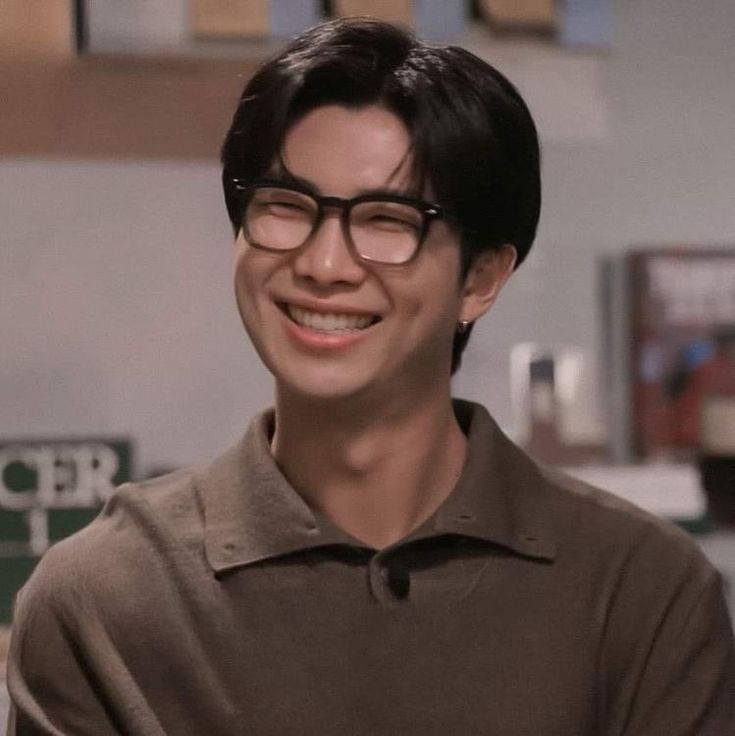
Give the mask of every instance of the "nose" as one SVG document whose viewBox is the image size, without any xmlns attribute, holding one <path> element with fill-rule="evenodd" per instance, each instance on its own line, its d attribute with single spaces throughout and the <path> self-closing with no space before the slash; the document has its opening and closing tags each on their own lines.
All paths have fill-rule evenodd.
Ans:
<svg viewBox="0 0 735 736">
<path fill-rule="evenodd" d="M 360 284 L 365 277 L 366 271 L 363 265 L 353 254 L 346 239 L 346 234 L 343 229 L 339 211 L 326 212 L 323 220 L 307 242 L 295 254 L 292 263 L 294 273 L 301 278 L 320 285 L 342 284 Z"/>
</svg>

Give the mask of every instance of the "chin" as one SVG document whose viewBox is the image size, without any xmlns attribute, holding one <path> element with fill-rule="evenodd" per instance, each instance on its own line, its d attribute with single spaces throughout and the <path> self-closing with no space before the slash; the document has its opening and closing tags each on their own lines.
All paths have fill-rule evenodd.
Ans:
<svg viewBox="0 0 735 736">
<path fill-rule="evenodd" d="M 319 376 L 306 376 L 302 374 L 298 378 L 294 377 L 274 374 L 279 393 L 288 395 L 297 396 L 302 400 L 314 400 L 326 402 L 346 400 L 359 397 L 366 392 L 367 388 L 365 383 L 355 380 L 354 376 L 351 380 L 343 374 L 338 377 L 327 374 Z"/>
</svg>

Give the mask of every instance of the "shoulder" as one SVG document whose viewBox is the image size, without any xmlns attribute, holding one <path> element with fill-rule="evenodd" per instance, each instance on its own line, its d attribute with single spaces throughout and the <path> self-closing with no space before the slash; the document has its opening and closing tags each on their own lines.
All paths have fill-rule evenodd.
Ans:
<svg viewBox="0 0 735 736">
<path fill-rule="evenodd" d="M 692 538 L 670 521 L 656 517 L 622 498 L 578 480 L 559 470 L 536 462 L 502 431 L 483 407 L 459 401 L 456 405 L 461 423 L 469 427 L 468 468 L 483 485 L 501 494 L 501 504 L 494 514 L 510 508 L 510 526 L 516 529 L 524 525 L 537 536 L 537 531 L 543 538 L 550 558 L 554 559 L 553 571 L 571 583 L 589 583 L 588 589 L 599 589 L 599 580 L 611 581 L 616 578 L 635 581 L 644 586 L 649 579 L 666 580 L 674 586 L 676 576 L 690 576 L 702 582 L 716 577 L 716 573 Z"/>
<path fill-rule="evenodd" d="M 630 576 L 642 586 L 660 592 L 665 586 L 673 591 L 686 582 L 695 589 L 701 589 L 717 583 L 718 573 L 689 534 L 670 521 L 656 516 L 613 494 L 588 484 L 556 469 L 541 467 L 554 524 L 560 559 L 570 561 L 580 557 L 599 574 L 623 580 Z"/>
<path fill-rule="evenodd" d="M 71 610 L 107 595 L 115 596 L 132 584 L 139 590 L 136 579 L 155 578 L 157 569 L 170 563 L 172 558 L 196 554 L 201 545 L 202 525 L 195 483 L 196 469 L 186 469 L 144 482 L 126 484 L 116 489 L 96 518 L 83 529 L 53 545 L 43 556 L 29 580 L 19 593 L 16 604 L 16 614 L 21 614 L 26 606 L 37 608 L 41 603 L 56 611 Z"/>
<path fill-rule="evenodd" d="M 550 499 L 557 512 L 557 516 L 562 516 L 567 519 L 570 525 L 575 525 L 581 521 L 591 525 L 597 533 L 623 534 L 627 538 L 638 539 L 642 536 L 653 536 L 669 542 L 673 547 L 688 550 L 696 547 L 689 535 L 674 523 L 646 511 L 618 495 L 589 484 L 558 469 L 545 466 L 538 466 L 547 484 Z"/>
<path fill-rule="evenodd" d="M 183 539 L 197 528 L 198 506 L 196 496 L 196 469 L 189 468 L 139 483 L 128 483 L 118 488 L 106 503 L 97 518 L 82 530 L 53 546 L 44 557 L 45 564 L 61 564 L 80 561 L 90 564 L 100 561 L 96 554 L 102 551 L 117 552 L 168 537 Z"/>
<path fill-rule="evenodd" d="M 616 496 L 560 473 L 544 469 L 558 533 L 559 553 L 574 599 L 583 601 L 599 634 L 596 651 L 601 687 L 605 693 L 608 723 L 627 722 L 636 733 L 665 733 L 684 724 L 687 734 L 699 723 L 696 733 L 725 733 L 732 722 L 732 688 L 735 676 L 735 664 L 731 624 L 723 595 L 721 577 L 689 534 L 667 521 L 654 516 Z"/>
</svg>

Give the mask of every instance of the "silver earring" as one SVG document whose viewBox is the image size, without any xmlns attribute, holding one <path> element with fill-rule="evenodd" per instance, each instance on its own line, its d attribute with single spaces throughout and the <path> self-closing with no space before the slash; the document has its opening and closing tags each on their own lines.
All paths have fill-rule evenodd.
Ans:
<svg viewBox="0 0 735 736">
<path fill-rule="evenodd" d="M 470 326 L 471 322 L 467 320 L 461 320 L 458 322 L 457 331 L 459 334 L 463 334 L 467 332 Z"/>
</svg>

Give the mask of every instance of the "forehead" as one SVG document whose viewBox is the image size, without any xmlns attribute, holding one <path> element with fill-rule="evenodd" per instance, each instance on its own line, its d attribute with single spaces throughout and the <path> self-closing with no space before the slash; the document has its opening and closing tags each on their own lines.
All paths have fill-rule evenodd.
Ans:
<svg viewBox="0 0 735 736">
<path fill-rule="evenodd" d="M 413 187 L 414 173 L 411 138 L 407 128 L 398 116 L 380 105 L 355 108 L 330 104 L 313 109 L 293 124 L 286 134 L 281 153 L 281 163 L 290 174 L 307 179 L 324 192 L 335 195 L 353 196 L 361 191 L 386 188 L 406 190 Z"/>
</svg>

